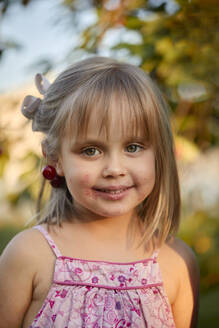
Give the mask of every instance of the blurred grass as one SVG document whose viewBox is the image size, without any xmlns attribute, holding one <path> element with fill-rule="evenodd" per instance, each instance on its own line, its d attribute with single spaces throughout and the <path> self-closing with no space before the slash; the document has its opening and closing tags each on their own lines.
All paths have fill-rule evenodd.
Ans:
<svg viewBox="0 0 219 328">
<path fill-rule="evenodd" d="M 219 285 L 213 289 L 204 294 L 202 293 L 201 292 L 200 302 L 200 306 L 199 323 L 198 328 L 217 328 L 219 325 L 219 310 L 218 306 L 219 296 Z"/>
<path fill-rule="evenodd" d="M 200 299 L 200 303 L 199 320 L 198 328 L 217 328 L 219 324 L 219 311 L 218 307 L 219 295 L 219 284 L 217 284 L 209 290 L 207 290 L 201 291 Z M 8 243 L 16 234 L 22 230 L 23 230 L 23 227 L 11 225 L 0 226 L 0 254 L 1 254 L 3 250 Z"/>
</svg>

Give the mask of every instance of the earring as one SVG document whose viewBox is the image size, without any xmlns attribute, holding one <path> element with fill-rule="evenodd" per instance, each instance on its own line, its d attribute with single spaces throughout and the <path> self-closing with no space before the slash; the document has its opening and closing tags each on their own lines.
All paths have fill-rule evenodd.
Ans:
<svg viewBox="0 0 219 328">
<path fill-rule="evenodd" d="M 51 165 L 47 165 L 47 166 L 43 168 L 42 173 L 45 179 L 49 180 L 53 180 L 57 174 L 56 169 L 52 166 Z"/>
<path fill-rule="evenodd" d="M 57 188 L 61 187 L 63 185 L 64 181 L 64 177 L 57 175 L 50 181 L 50 185 L 51 183 L 52 187 Z"/>
<path fill-rule="evenodd" d="M 61 187 L 64 181 L 64 177 L 58 175 L 55 168 L 53 166 L 49 165 L 47 165 L 42 171 L 42 175 L 43 175 L 45 179 L 49 180 L 52 187 L 57 188 Z"/>
</svg>

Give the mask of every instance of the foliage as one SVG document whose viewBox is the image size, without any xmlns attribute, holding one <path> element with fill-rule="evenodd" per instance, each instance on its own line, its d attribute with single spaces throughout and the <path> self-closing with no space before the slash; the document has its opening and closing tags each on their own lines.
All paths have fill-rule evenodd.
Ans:
<svg viewBox="0 0 219 328">
<path fill-rule="evenodd" d="M 219 110 L 218 91 L 219 44 L 218 40 L 219 30 L 218 22 L 219 18 L 218 2 L 214 0 L 194 0 L 190 1 L 180 0 L 165 0 L 159 1 L 149 0 L 125 0 L 121 1 L 111 0 L 85 0 L 81 1 L 75 0 L 63 0 L 62 5 L 69 9 L 69 16 L 73 17 L 69 21 L 74 25 L 75 33 L 81 34 L 81 44 L 76 48 L 72 49 L 73 54 L 82 49 L 85 53 L 101 54 L 106 47 L 106 38 L 111 32 L 111 40 L 120 30 L 120 39 L 112 44 L 108 43 L 107 48 L 114 57 L 126 57 L 128 53 L 129 60 L 135 58 L 143 69 L 149 72 L 162 89 L 167 97 L 173 112 L 173 119 L 177 134 L 185 137 L 199 146 L 203 150 L 213 145 L 218 145 L 219 139 L 219 133 L 217 127 Z M 96 23 L 84 27 L 79 24 L 81 15 L 85 9 L 96 14 Z M 1 8 L 3 15 L 15 1 L 2 1 Z M 45 59 L 46 70 L 52 69 L 52 63 Z M 15 0 L 24 6 L 28 5 L 32 0 L 27 1 Z M 1 50 L 6 51 L 6 47 Z"/>
<path fill-rule="evenodd" d="M 202 294 L 201 297 L 200 301 L 199 322 L 198 328 L 217 327 L 219 319 L 218 308 L 219 288 L 219 286 L 213 290 L 209 290 L 206 294 Z"/>
<path fill-rule="evenodd" d="M 193 248 L 195 252 L 198 256 L 198 260 L 200 269 L 201 277 L 201 288 L 203 292 L 210 289 L 214 286 L 219 285 L 219 255 L 218 251 L 219 247 L 219 217 L 209 217 L 208 213 L 202 212 L 204 211 L 200 211 L 193 214 L 192 216 L 184 218 L 182 221 L 181 227 L 179 235 L 185 242 Z"/>
<path fill-rule="evenodd" d="M 98 21 L 82 31 L 82 41 L 80 47 L 89 53 L 101 53 L 105 36 L 109 32 L 116 34 L 116 31 L 121 31 L 120 41 L 112 46 L 108 46 L 112 51 L 112 55 L 116 57 L 122 50 L 126 50 L 131 58 L 138 58 L 140 66 L 151 74 L 166 94 L 173 110 L 177 133 L 196 143 L 201 149 L 205 149 L 212 145 L 218 144 L 219 138 L 217 127 L 219 107 L 218 102 L 218 75 L 219 59 L 218 25 L 219 13 L 217 1 L 205 1 L 203 0 L 170 2 L 175 5 L 168 13 L 168 5 L 170 1 L 150 1 L 137 0 L 133 1 L 84 1 L 96 11 Z M 64 1 L 65 5 L 77 12 L 77 1 Z M 128 36 L 130 31 L 137 33 L 132 38 Z"/>
</svg>

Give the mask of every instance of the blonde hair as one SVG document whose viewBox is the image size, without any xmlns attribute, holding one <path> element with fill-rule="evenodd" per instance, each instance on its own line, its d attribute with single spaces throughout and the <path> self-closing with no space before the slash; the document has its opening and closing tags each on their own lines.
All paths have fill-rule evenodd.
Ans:
<svg viewBox="0 0 219 328">
<path fill-rule="evenodd" d="M 60 151 L 61 141 L 66 131 L 74 131 L 74 135 L 78 137 L 86 133 L 91 113 L 97 113 L 99 130 L 108 133 L 110 116 L 110 106 L 112 99 L 116 97 L 118 106 L 118 113 L 124 134 L 128 130 L 135 134 L 140 130 L 145 134 L 155 153 L 155 167 L 156 175 L 154 188 L 151 193 L 137 208 L 137 214 L 144 227 L 143 241 L 156 240 L 159 245 L 176 233 L 179 225 L 180 200 L 178 176 L 174 151 L 174 143 L 168 117 L 168 108 L 160 92 L 149 76 L 139 68 L 127 63 L 122 63 L 112 59 L 103 57 L 92 57 L 76 63 L 61 73 L 51 85 L 33 118 L 35 129 L 44 133 L 43 146 L 48 157 L 56 161 Z M 74 201 L 65 183 L 62 188 L 52 188 L 50 200 L 47 206 L 45 215 L 40 218 L 40 222 L 60 224 L 63 219 L 68 220 L 75 214 Z M 130 128 L 126 129 L 129 123 Z"/>
</svg>

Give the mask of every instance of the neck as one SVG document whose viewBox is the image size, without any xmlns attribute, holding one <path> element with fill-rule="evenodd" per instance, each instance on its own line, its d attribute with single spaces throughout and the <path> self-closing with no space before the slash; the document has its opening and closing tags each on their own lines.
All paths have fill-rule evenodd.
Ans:
<svg viewBox="0 0 219 328">
<path fill-rule="evenodd" d="M 86 210 L 81 210 L 77 209 L 77 213 L 73 220 L 74 229 L 82 229 L 86 233 L 90 235 L 97 241 L 112 242 L 112 241 L 122 243 L 128 245 L 133 245 L 137 237 L 138 241 L 141 235 L 140 223 L 138 218 L 134 211 L 121 216 L 107 217 L 99 216 Z"/>
</svg>

